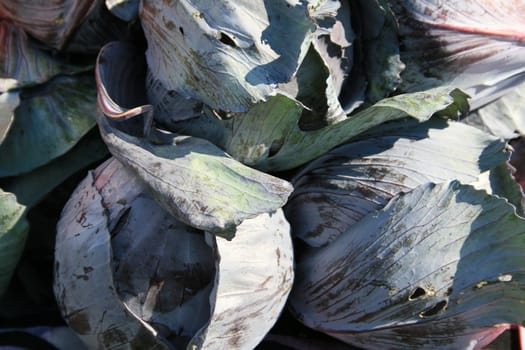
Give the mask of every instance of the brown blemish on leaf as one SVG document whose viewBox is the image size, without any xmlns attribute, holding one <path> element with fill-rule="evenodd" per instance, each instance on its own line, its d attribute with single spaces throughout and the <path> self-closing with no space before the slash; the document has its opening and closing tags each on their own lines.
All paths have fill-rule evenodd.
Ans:
<svg viewBox="0 0 525 350">
<path fill-rule="evenodd" d="M 91 327 L 89 323 L 89 319 L 84 310 L 82 310 L 74 313 L 66 317 L 68 325 L 76 332 L 80 334 L 89 334 L 91 331 Z"/>
</svg>

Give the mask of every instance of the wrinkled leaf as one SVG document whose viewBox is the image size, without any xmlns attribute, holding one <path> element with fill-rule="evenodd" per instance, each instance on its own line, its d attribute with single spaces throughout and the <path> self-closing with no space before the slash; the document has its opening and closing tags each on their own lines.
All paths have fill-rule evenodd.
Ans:
<svg viewBox="0 0 525 350">
<path fill-rule="evenodd" d="M 173 90 L 167 90 L 160 81 L 154 79 L 149 71 L 146 77 L 146 89 L 149 103 L 154 106 L 154 117 L 156 122 L 165 127 L 170 127 L 170 125 L 179 121 L 192 119 L 203 115 L 203 103 L 197 100 L 185 98 Z M 173 127 L 172 131 L 177 133 L 177 127 Z M 203 128 L 202 131 L 206 132 L 208 128 Z"/>
<path fill-rule="evenodd" d="M 480 174 L 505 162 L 509 155 L 505 151 L 505 143 L 472 127 L 456 122 L 449 122 L 439 119 L 435 119 L 419 124 L 411 120 L 392 123 L 371 130 L 360 139 L 334 149 L 310 163 L 296 175 L 292 182 L 295 189 L 286 206 L 286 213 L 293 228 L 293 234 L 313 246 L 322 246 L 332 241 L 372 211 L 382 208 L 394 196 L 401 192 L 405 192 L 427 182 L 442 182 L 456 179 L 468 183 L 476 181 Z"/>
<path fill-rule="evenodd" d="M 25 243 L 27 232 L 29 227 L 24 215 L 25 207 L 17 202 L 16 196 L 11 193 L 5 192 L 0 189 L 0 260 L 2 263 L 0 267 L 0 296 L 4 294 L 11 279 L 14 270 L 20 257 Z"/>
<path fill-rule="evenodd" d="M 524 207 L 525 209 L 525 196 L 522 189 L 516 179 L 512 175 L 511 167 L 507 164 L 502 164 L 491 170 L 488 175 L 488 180 L 491 191 L 491 193 L 495 194 L 507 199 L 510 203 L 514 205 L 518 214 L 525 217 Z"/>
<path fill-rule="evenodd" d="M 422 121 L 427 119 L 436 112 L 456 103 L 447 89 L 438 89 L 392 97 L 384 99 L 370 107 L 349 116 L 344 120 L 317 130 L 309 131 L 304 131 L 299 128 L 298 121 L 302 108 L 298 103 L 282 95 L 271 97 L 267 102 L 255 105 L 252 109 L 238 118 L 233 118 L 225 121 L 227 128 L 232 131 L 222 147 L 235 158 L 247 164 L 266 171 L 274 171 L 290 169 L 303 164 L 323 154 L 332 148 L 367 130 L 384 122 L 410 116 Z"/>
<path fill-rule="evenodd" d="M 236 236 L 231 242 L 217 236 L 214 246 L 217 251 L 215 287 L 211 294 L 215 296 L 215 305 L 212 309 L 213 313 L 206 329 L 201 330 L 192 340 L 191 344 L 203 349 L 253 349 L 263 338 L 273 325 L 287 300 L 294 278 L 293 263 L 293 252 L 288 223 L 281 209 L 271 213 L 266 213 L 245 221 L 237 228 Z"/>
<path fill-rule="evenodd" d="M 208 141 L 192 137 L 164 134 L 161 141 L 153 142 L 128 135 L 111 126 L 102 115 L 99 124 L 102 136 L 112 154 L 136 174 L 146 185 L 157 201 L 176 218 L 194 227 L 232 238 L 235 232 L 235 227 L 247 218 L 251 218 L 259 214 L 275 210 L 283 206 L 292 190 L 291 186 L 288 182 L 250 168 L 236 161 Z"/>
<path fill-rule="evenodd" d="M 471 96 L 470 104 L 473 110 L 491 101 L 525 80 L 525 47 L 522 42 L 525 35 L 525 3 L 521 0 L 455 0 L 444 2 L 440 0 L 417 1 L 413 0 L 388 0 L 399 22 L 399 33 L 402 38 L 401 60 L 407 65 L 402 75 L 403 82 L 401 88 L 404 92 L 417 91 L 445 84 L 449 84 L 461 89 Z"/>
<path fill-rule="evenodd" d="M 329 245 L 305 256 L 296 269 L 296 282 L 291 297 L 291 306 L 297 317 L 307 325 L 349 343 L 366 348 L 412 349 L 436 349 L 481 348 L 506 328 L 505 324 L 520 324 L 524 322 L 525 306 L 523 295 L 525 280 L 524 246 L 525 222 L 506 201 L 454 181 L 437 185 L 429 183 L 396 197 L 382 210 L 371 213 Z"/>
<path fill-rule="evenodd" d="M 127 308 L 123 305 L 115 288 L 111 267 L 111 259 L 110 230 L 108 218 L 110 214 L 104 205 L 104 200 L 97 187 L 108 181 L 111 177 L 96 179 L 92 172 L 81 182 L 65 208 L 57 227 L 57 235 L 55 251 L 54 291 L 61 311 L 70 328 L 74 330 L 88 347 L 99 348 L 108 348 L 116 345 L 154 349 L 168 349 L 167 345 L 155 337 L 152 331 Z M 121 191 L 122 207 L 126 204 L 125 199 L 129 191 Z M 133 184 L 133 178 L 128 175 L 127 182 Z M 140 192 L 140 186 L 135 186 L 135 193 Z M 111 172 L 106 172 L 107 176 L 111 176 Z"/>
<path fill-rule="evenodd" d="M 192 348 L 193 343 L 208 349 L 252 349 L 273 325 L 286 301 L 293 279 L 293 258 L 289 227 L 282 212 L 261 215 L 243 222 L 238 228 L 236 237 L 231 241 L 211 236 L 176 221 L 147 195 L 138 179 L 113 158 L 100 166 L 81 183 L 66 206 L 58 226 L 56 253 L 55 292 L 62 312 L 68 323 L 88 346 L 99 348 L 112 348 L 125 345 L 138 348 Z M 250 249 L 255 245 L 259 246 L 257 250 Z"/>
<path fill-rule="evenodd" d="M 15 112 L 15 119 L 6 138 L 0 146 L 0 177 L 16 175 L 27 172 L 47 163 L 53 159 L 63 154 L 73 147 L 83 135 L 87 133 L 95 124 L 96 98 L 96 86 L 91 76 L 85 75 L 77 76 L 61 76 L 56 78 L 44 85 L 29 89 L 25 89 L 20 96 L 21 102 Z"/>
<path fill-rule="evenodd" d="M 288 182 L 250 168 L 236 161 L 209 141 L 192 137 L 166 133 L 153 129 L 151 139 L 139 138 L 121 131 L 117 127 L 126 128 L 126 124 L 115 122 L 111 124 L 109 119 L 102 115 L 98 119 L 101 134 L 111 153 L 143 180 L 157 201 L 176 218 L 194 227 L 233 238 L 235 227 L 246 218 L 250 218 L 262 213 L 273 211 L 283 206 L 292 189 Z M 146 98 L 144 81 L 146 72 L 139 73 L 133 68 L 140 67 L 141 56 L 128 45 L 120 43 L 110 43 L 102 50 L 97 63 L 98 101 L 103 113 L 113 119 L 124 120 L 152 110 L 152 106 L 144 103 Z M 117 59 L 127 53 L 129 58 L 125 63 Z"/>
<path fill-rule="evenodd" d="M 311 43 L 316 26 L 312 17 L 316 16 L 315 10 L 323 7 L 325 1 L 300 2 L 290 1 L 274 2 L 260 1 L 221 1 L 212 4 L 206 1 L 192 1 L 184 0 L 171 3 L 152 1 L 143 1 L 140 13 L 140 17 L 148 44 L 147 56 L 148 64 L 154 78 L 160 80 L 168 90 L 173 90 L 185 97 L 199 100 L 213 108 L 237 112 L 244 111 L 256 102 L 263 101 L 276 92 L 277 84 L 289 82 Z"/>
<path fill-rule="evenodd" d="M 14 112 L 20 103 L 19 92 L 5 92 L 0 94 L 0 144 L 3 142 L 13 122 L 14 118 Z"/>
<path fill-rule="evenodd" d="M 73 31 L 86 16 L 97 1 L 91 0 L 61 0 L 55 1 L 51 4 L 46 1 L 22 0 L 5 0 L 0 3 L 0 12 L 4 18 L 6 18 L 15 23 L 35 38 L 56 49 L 61 49 Z"/>
<path fill-rule="evenodd" d="M 50 54 L 40 49 L 34 40 L 30 39 L 21 29 L 6 21 L 0 21 L 0 41 L 3 45 L 0 51 L 0 92 L 4 92 L 10 90 L 26 86 L 30 86 L 43 83 L 55 76 L 61 73 L 71 73 L 85 71 L 87 67 L 75 67 L 64 63 Z"/>
</svg>

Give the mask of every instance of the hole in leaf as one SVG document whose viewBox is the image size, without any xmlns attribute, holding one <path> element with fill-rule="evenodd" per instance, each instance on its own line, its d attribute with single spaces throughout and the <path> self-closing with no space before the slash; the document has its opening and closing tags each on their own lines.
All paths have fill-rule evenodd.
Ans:
<svg viewBox="0 0 525 350">
<path fill-rule="evenodd" d="M 421 287 L 417 287 L 410 295 L 408 298 L 410 300 L 412 300 L 423 297 L 424 296 L 427 294 L 425 290 Z"/>
<path fill-rule="evenodd" d="M 181 27 L 179 27 L 180 34 L 181 33 L 184 37 L 184 29 Z"/>
<path fill-rule="evenodd" d="M 448 304 L 446 300 L 441 300 L 443 301 L 440 301 L 430 308 L 424 311 L 419 314 L 420 317 L 429 317 L 434 316 L 446 309 L 447 304 Z"/>
<path fill-rule="evenodd" d="M 236 43 L 235 42 L 231 37 L 226 34 L 222 32 L 220 32 L 219 39 L 220 43 L 221 41 L 222 43 L 232 47 L 236 47 Z"/>
</svg>

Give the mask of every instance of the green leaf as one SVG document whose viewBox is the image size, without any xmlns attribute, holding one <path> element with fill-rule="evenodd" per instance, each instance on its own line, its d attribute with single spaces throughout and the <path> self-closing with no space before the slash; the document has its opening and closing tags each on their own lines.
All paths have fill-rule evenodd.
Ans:
<svg viewBox="0 0 525 350">
<path fill-rule="evenodd" d="M 21 102 L 15 112 L 15 119 L 6 138 L 0 146 L 0 177 L 17 175 L 28 172 L 47 163 L 57 157 L 65 153 L 75 145 L 81 137 L 89 131 L 95 124 L 96 100 L 96 84 L 90 75 L 80 75 L 78 76 L 59 76 L 46 84 L 30 89 L 25 89 L 21 94 Z"/>
<path fill-rule="evenodd" d="M 2 262 L 0 266 L 0 296 L 4 294 L 10 281 L 11 277 L 21 255 L 25 242 L 29 226 L 24 216 L 25 207 L 18 203 L 15 195 L 4 191 L 0 189 L 0 261 Z"/>
<path fill-rule="evenodd" d="M 273 211 L 283 206 L 292 190 L 291 185 L 286 181 L 250 168 L 233 159 L 210 142 L 193 137 L 170 134 L 163 134 L 153 131 L 156 140 L 142 139 L 128 135 L 111 126 L 105 116 L 100 116 L 98 121 L 102 136 L 111 153 L 144 182 L 153 196 L 162 206 L 178 219 L 194 227 L 230 238 L 234 235 L 235 227 L 245 219 L 254 217 L 259 214 Z"/>
<path fill-rule="evenodd" d="M 35 169 L 28 173 L 13 177 L 8 178 L 0 182 L 5 190 L 16 194 L 19 202 L 29 208 L 33 207 L 45 197 L 51 191 L 76 172 L 107 156 L 108 152 L 107 148 L 98 135 L 91 133 L 81 139 L 71 150 L 47 164 Z"/>
<path fill-rule="evenodd" d="M 294 234 L 312 246 L 325 245 L 346 231 L 370 212 L 381 208 L 394 196 L 428 182 L 439 182 L 458 180 L 464 183 L 474 183 L 482 173 L 506 162 L 509 156 L 505 149 L 505 143 L 475 128 L 456 122 L 450 122 L 440 119 L 434 119 L 423 123 L 412 120 L 406 120 L 385 124 L 368 131 L 357 140 L 333 149 L 305 166 L 293 179 L 294 191 L 286 204 L 286 214 L 294 229 Z"/>
<path fill-rule="evenodd" d="M 371 213 L 329 245 L 307 254 L 297 265 L 296 282 L 290 299 L 292 309 L 305 324 L 354 345 L 373 348 L 406 349 L 466 348 L 471 347 L 481 348 L 502 331 L 497 325 L 525 323 L 525 305 L 523 291 L 525 287 L 525 220 L 515 214 L 514 208 L 507 201 L 455 181 L 437 185 L 429 183 L 396 197 L 382 210 Z"/>
<path fill-rule="evenodd" d="M 244 114 L 224 122 L 231 133 L 222 146 L 231 155 L 244 163 L 265 171 L 277 171 L 291 169 L 307 162 L 323 154 L 332 148 L 347 141 L 365 131 L 384 122 L 411 116 L 421 121 L 428 119 L 433 114 L 459 101 L 454 101 L 447 89 L 438 89 L 402 95 L 384 99 L 373 105 L 349 116 L 343 121 L 313 131 L 302 131 L 298 125 L 298 121 L 303 107 L 294 100 L 282 95 L 276 95 L 264 103 L 257 104 Z"/>
</svg>

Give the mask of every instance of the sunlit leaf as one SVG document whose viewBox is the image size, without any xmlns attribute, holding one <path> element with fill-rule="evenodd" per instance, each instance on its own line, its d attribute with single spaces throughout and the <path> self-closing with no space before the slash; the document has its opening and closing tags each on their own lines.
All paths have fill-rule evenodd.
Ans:
<svg viewBox="0 0 525 350">
<path fill-rule="evenodd" d="M 168 90 L 174 90 L 185 97 L 195 98 L 214 108 L 237 112 L 246 110 L 254 103 L 265 100 L 276 92 L 277 84 L 289 82 L 311 43 L 316 26 L 312 17 L 318 15 L 314 12 L 327 1 L 298 2 L 286 1 L 279 2 L 251 1 L 234 2 L 223 1 L 212 4 L 205 1 L 190 1 L 184 0 L 171 3 L 152 1 L 143 1 L 140 16 L 148 44 L 147 56 L 148 64 L 154 78 L 160 80 Z M 329 2 L 333 6 L 338 6 L 337 2 Z"/>
<path fill-rule="evenodd" d="M 156 200 L 167 210 L 178 219 L 194 227 L 222 235 L 229 238 L 233 237 L 235 227 L 244 220 L 282 207 L 292 189 L 288 182 L 248 167 L 233 159 L 227 154 L 209 141 L 193 137 L 161 132 L 155 129 L 151 130 L 151 138 L 136 137 L 137 132 L 126 133 L 118 129 L 130 126 L 117 122 L 111 123 L 109 119 L 125 120 L 152 111 L 152 106 L 145 103 L 145 72 L 137 72 L 136 68 L 141 67 L 140 62 L 141 56 L 128 45 L 121 43 L 111 43 L 104 48 L 99 56 L 97 67 L 98 96 L 100 108 L 104 114 L 99 116 L 98 121 L 102 136 L 112 154 L 136 174 L 146 185 Z M 128 57 L 124 62 L 117 58 Z"/>
<path fill-rule="evenodd" d="M 498 137 L 507 139 L 511 139 L 525 134 L 525 84 L 521 84 L 499 99 L 477 110 L 466 118 L 465 122 L 485 130 Z"/>
<path fill-rule="evenodd" d="M 301 130 L 297 123 L 303 107 L 285 96 L 279 95 L 270 98 L 267 102 L 256 105 L 247 112 L 238 118 L 229 119 L 224 122 L 231 133 L 225 140 L 224 149 L 235 158 L 245 163 L 266 171 L 270 171 L 290 169 L 303 164 L 323 154 L 332 148 L 367 130 L 384 122 L 411 116 L 422 121 L 427 119 L 436 112 L 456 103 L 447 89 L 438 89 L 392 97 L 384 99 L 370 107 L 349 116 L 344 120 L 317 130 L 307 131 Z"/>
<path fill-rule="evenodd" d="M 393 196 L 410 190 L 424 183 L 449 181 L 455 179 L 468 183 L 476 181 L 480 174 L 505 162 L 509 156 L 505 151 L 505 143 L 472 127 L 459 123 L 436 119 L 421 124 L 411 121 L 400 121 L 373 129 L 360 139 L 334 149 L 310 163 L 298 173 L 292 181 L 295 189 L 286 206 L 286 213 L 293 228 L 293 234 L 313 246 L 322 246 L 332 241 L 372 211 L 382 208 Z"/>
<path fill-rule="evenodd" d="M 438 85 L 449 84 L 461 89 L 471 96 L 470 104 L 473 109 L 493 100 L 521 82 L 525 81 L 525 47 L 522 42 L 525 35 L 525 3 L 521 0 L 455 0 L 444 2 L 440 0 L 417 1 L 413 0 L 388 0 L 399 22 L 399 32 L 402 44 L 401 59 L 407 66 L 402 75 L 403 82 L 401 89 L 405 91 L 417 91 Z"/>
<path fill-rule="evenodd" d="M 165 349 L 170 348 L 251 349 L 260 341 L 272 326 L 284 305 L 293 280 L 293 256 L 289 227 L 281 210 L 244 221 L 237 229 L 237 236 L 230 241 L 212 236 L 181 223 L 164 210 L 145 192 L 143 184 L 119 162 L 112 158 L 86 177 L 75 191 L 65 208 L 58 226 L 56 251 L 55 292 L 61 311 L 69 325 L 89 347 L 110 348 L 124 345 L 136 348 Z"/>
<path fill-rule="evenodd" d="M 370 349 L 383 348 L 395 349 L 480 348 L 486 345 L 511 324 L 524 323 L 525 307 L 523 292 L 525 281 L 525 220 L 515 214 L 514 209 L 507 201 L 455 181 L 437 185 L 429 183 L 418 187 L 412 191 L 395 197 L 384 209 L 371 213 L 329 245 L 303 256 L 296 269 L 297 281 L 291 294 L 291 306 L 298 318 L 307 325 L 351 344 Z"/>
</svg>

